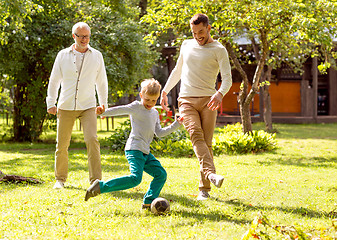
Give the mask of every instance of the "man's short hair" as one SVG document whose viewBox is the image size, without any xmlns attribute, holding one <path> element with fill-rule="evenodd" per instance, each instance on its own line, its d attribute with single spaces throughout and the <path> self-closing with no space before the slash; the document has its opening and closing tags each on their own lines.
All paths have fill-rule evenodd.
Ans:
<svg viewBox="0 0 337 240">
<path fill-rule="evenodd" d="M 201 23 L 203 23 L 204 26 L 208 26 L 209 24 L 209 19 L 207 15 L 205 14 L 197 13 L 199 14 L 194 15 L 190 20 L 190 24 L 197 25 Z"/>
<path fill-rule="evenodd" d="M 90 31 L 88 32 L 91 32 L 91 30 L 88 24 L 83 22 L 77 22 L 72 28 L 72 34 L 75 34 L 75 31 L 79 28 L 86 28 Z"/>
<path fill-rule="evenodd" d="M 149 79 L 145 79 L 145 80 L 141 82 L 141 92 L 149 95 L 152 96 L 160 94 L 161 86 L 161 85 L 158 81 L 153 78 Z"/>
</svg>

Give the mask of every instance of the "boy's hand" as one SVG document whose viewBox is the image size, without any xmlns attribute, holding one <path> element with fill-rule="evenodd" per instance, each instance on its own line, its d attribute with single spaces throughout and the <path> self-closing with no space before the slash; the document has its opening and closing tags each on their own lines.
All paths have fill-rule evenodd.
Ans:
<svg viewBox="0 0 337 240">
<path fill-rule="evenodd" d="M 97 115 L 103 114 L 105 111 L 105 107 L 103 106 L 105 105 L 96 107 L 95 112 Z"/>
</svg>

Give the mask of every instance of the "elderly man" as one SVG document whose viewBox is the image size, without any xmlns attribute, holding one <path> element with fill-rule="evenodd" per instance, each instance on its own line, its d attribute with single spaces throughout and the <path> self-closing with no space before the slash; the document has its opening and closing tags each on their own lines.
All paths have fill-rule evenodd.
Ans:
<svg viewBox="0 0 337 240">
<path fill-rule="evenodd" d="M 101 179 L 101 174 L 100 145 L 97 138 L 97 118 L 95 112 L 96 104 L 96 91 L 101 107 L 107 109 L 108 85 L 103 57 L 100 52 L 89 45 L 91 34 L 90 26 L 83 22 L 77 22 L 72 29 L 72 36 L 75 42 L 69 47 L 60 51 L 57 55 L 50 77 L 46 101 L 47 105 L 47 112 L 54 115 L 57 114 L 57 140 L 55 156 L 55 174 L 56 182 L 53 189 L 58 189 L 63 188 L 68 176 L 68 149 L 75 120 L 79 117 L 83 129 L 84 139 L 87 149 L 89 169 L 89 180 L 91 184 L 97 179 Z M 58 95 L 60 86 L 61 88 L 59 98 Z"/>
<path fill-rule="evenodd" d="M 198 200 L 205 200 L 211 196 L 207 193 L 211 190 L 210 181 L 217 187 L 221 187 L 224 179 L 221 175 L 217 175 L 213 160 L 212 147 L 212 141 L 217 115 L 217 111 L 222 101 L 223 96 L 228 92 L 232 84 L 230 63 L 226 49 L 217 41 L 212 39 L 210 32 L 211 28 L 208 17 L 203 14 L 197 14 L 190 19 L 190 26 L 194 39 L 185 40 L 182 44 L 179 57 L 176 65 L 162 91 L 161 102 L 162 107 L 167 110 L 168 102 L 167 94 L 181 79 L 181 85 L 178 102 L 179 106 L 179 111 L 184 120 L 183 123 L 190 135 L 194 151 L 200 163 L 200 179 Z M 220 70 L 223 81 L 219 90 L 215 89 L 216 78 Z"/>
</svg>

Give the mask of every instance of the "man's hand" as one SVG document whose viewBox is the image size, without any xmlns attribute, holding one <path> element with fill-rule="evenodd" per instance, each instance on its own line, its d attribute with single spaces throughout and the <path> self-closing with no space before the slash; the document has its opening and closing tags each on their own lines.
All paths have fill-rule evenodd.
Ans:
<svg viewBox="0 0 337 240">
<path fill-rule="evenodd" d="M 57 114 L 57 107 L 55 106 L 50 108 L 46 111 L 50 114 L 55 115 Z"/>
<path fill-rule="evenodd" d="M 163 109 L 168 112 L 169 111 L 168 104 L 168 100 L 167 93 L 163 91 L 162 90 L 161 96 L 160 103 Z"/>
<path fill-rule="evenodd" d="M 211 98 L 208 104 L 207 105 L 208 108 L 213 111 L 218 109 L 220 106 L 222 102 L 223 95 L 221 93 L 217 91 Z"/>
<path fill-rule="evenodd" d="M 105 108 L 103 104 L 102 106 L 100 106 L 96 107 L 95 112 L 97 115 L 103 114 L 105 112 Z M 101 117 L 103 119 L 106 117 Z"/>
</svg>

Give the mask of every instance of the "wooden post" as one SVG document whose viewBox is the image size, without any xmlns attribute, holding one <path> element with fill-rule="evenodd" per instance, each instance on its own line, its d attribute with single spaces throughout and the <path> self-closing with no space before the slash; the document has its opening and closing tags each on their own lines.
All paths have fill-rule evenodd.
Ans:
<svg viewBox="0 0 337 240">
<path fill-rule="evenodd" d="M 312 115 L 315 122 L 316 122 L 317 118 L 317 107 L 318 89 L 318 62 L 317 57 L 314 57 L 312 60 L 312 74 L 313 80 L 312 78 L 313 92 L 313 111 Z"/>
<path fill-rule="evenodd" d="M 337 102 L 337 71 L 333 68 L 329 68 L 329 85 L 328 83 L 329 89 L 329 95 L 328 93 L 329 99 L 329 115 L 333 115 L 333 116 L 337 115 L 337 109 L 335 105 Z"/>
<path fill-rule="evenodd" d="M 312 59 L 310 59 L 310 63 L 308 60 L 304 65 L 304 71 L 301 82 L 301 116 L 312 117 L 313 107 L 313 101 L 312 96 L 313 92 L 312 79 Z"/>
<path fill-rule="evenodd" d="M 168 74 L 170 75 L 175 66 L 175 62 L 174 62 L 173 58 L 176 54 L 176 47 L 168 46 L 170 47 L 164 47 L 162 51 L 162 54 L 165 59 L 166 59 L 168 70 Z M 179 107 L 178 106 L 177 100 L 178 94 L 178 89 L 177 84 L 171 91 L 172 102 L 172 106 L 175 108 Z"/>
</svg>

